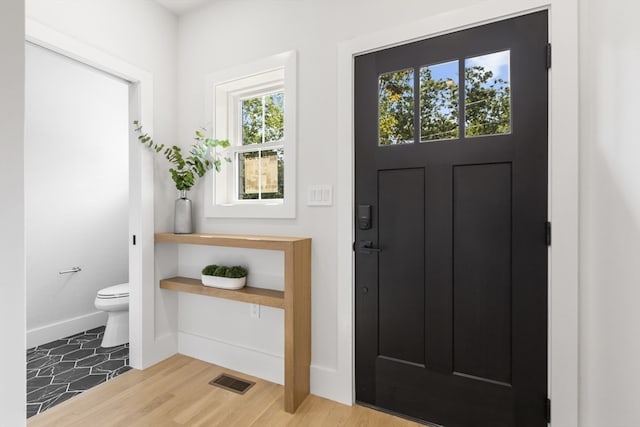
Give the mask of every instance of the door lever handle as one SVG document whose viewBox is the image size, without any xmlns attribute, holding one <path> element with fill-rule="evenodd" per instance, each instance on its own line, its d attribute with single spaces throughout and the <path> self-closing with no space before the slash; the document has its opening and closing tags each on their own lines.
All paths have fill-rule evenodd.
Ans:
<svg viewBox="0 0 640 427">
<path fill-rule="evenodd" d="M 379 253 L 383 250 L 380 248 L 376 248 L 372 246 L 372 241 L 359 241 L 358 244 L 358 252 L 361 253 L 368 254 L 375 253 Z"/>
</svg>

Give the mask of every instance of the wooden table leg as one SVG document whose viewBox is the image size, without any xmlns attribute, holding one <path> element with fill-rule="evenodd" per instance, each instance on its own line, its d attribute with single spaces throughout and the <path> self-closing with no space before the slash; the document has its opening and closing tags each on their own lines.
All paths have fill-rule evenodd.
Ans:
<svg viewBox="0 0 640 427">
<path fill-rule="evenodd" d="M 284 387 L 285 391 L 285 411 L 291 413 L 295 411 L 308 395 L 310 390 L 311 329 L 311 240 L 304 240 L 293 243 L 291 247 L 285 251 L 285 349 L 284 357 L 285 369 Z"/>
</svg>

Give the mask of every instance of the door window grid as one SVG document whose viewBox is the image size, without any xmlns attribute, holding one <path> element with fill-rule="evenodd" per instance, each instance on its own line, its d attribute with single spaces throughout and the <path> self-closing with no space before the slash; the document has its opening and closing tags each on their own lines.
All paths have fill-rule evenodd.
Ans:
<svg viewBox="0 0 640 427">
<path fill-rule="evenodd" d="M 460 103 L 459 60 L 445 62 L 422 66 L 418 69 L 419 103 L 419 142 L 433 142 L 460 138 L 459 126 L 463 125 L 465 138 L 506 134 L 511 134 L 510 52 L 506 50 L 464 59 L 464 122 L 460 123 Z M 415 72 L 413 68 L 381 74 L 378 79 L 378 146 L 410 144 L 414 142 L 414 98 Z"/>
</svg>

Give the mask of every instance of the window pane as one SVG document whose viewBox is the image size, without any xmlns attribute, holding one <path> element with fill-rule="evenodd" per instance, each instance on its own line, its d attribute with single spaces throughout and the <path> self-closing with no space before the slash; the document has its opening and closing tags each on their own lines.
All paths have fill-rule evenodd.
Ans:
<svg viewBox="0 0 640 427">
<path fill-rule="evenodd" d="M 263 136 L 263 97 L 253 98 L 242 100 L 242 145 L 261 143 Z"/>
<path fill-rule="evenodd" d="M 284 137 L 284 92 L 280 92 L 266 96 L 265 97 L 265 117 L 264 121 L 265 133 L 265 142 L 278 141 L 282 140 Z"/>
<path fill-rule="evenodd" d="M 510 89 L 510 53 L 509 50 L 465 59 L 465 136 L 469 137 L 487 135 L 506 134 L 511 132 Z"/>
<path fill-rule="evenodd" d="M 459 61 L 448 62 L 420 68 L 420 107 L 421 131 L 420 142 L 454 138 L 459 137 L 458 124 L 458 113 Z"/>
<path fill-rule="evenodd" d="M 282 199 L 284 195 L 284 153 L 283 149 L 277 149 L 275 150 L 265 150 L 242 153 L 238 153 L 238 200 L 264 199 Z"/>
<path fill-rule="evenodd" d="M 258 164 L 259 160 L 259 151 L 254 152 L 242 153 L 238 154 L 238 200 L 259 199 L 259 168 Z"/>
<path fill-rule="evenodd" d="M 266 142 L 281 141 L 284 136 L 284 92 L 276 93 L 242 100 L 242 145 L 254 144 Z"/>
<path fill-rule="evenodd" d="M 284 196 L 284 149 L 279 149 L 277 150 L 265 150 L 261 152 L 261 199 L 282 199 Z"/>
<path fill-rule="evenodd" d="M 407 69 L 405 70 L 382 74 L 379 78 L 378 120 L 379 134 L 379 145 L 390 145 L 410 143 L 414 142 L 414 73 L 413 69 Z"/>
</svg>

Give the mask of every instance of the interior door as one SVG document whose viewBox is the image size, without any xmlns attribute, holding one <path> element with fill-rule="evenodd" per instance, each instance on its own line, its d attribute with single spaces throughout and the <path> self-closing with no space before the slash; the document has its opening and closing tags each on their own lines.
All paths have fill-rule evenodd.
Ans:
<svg viewBox="0 0 640 427">
<path fill-rule="evenodd" d="M 546 426 L 547 348 L 547 11 L 543 11 L 355 57 L 356 244 L 356 401 L 445 426 Z"/>
</svg>

